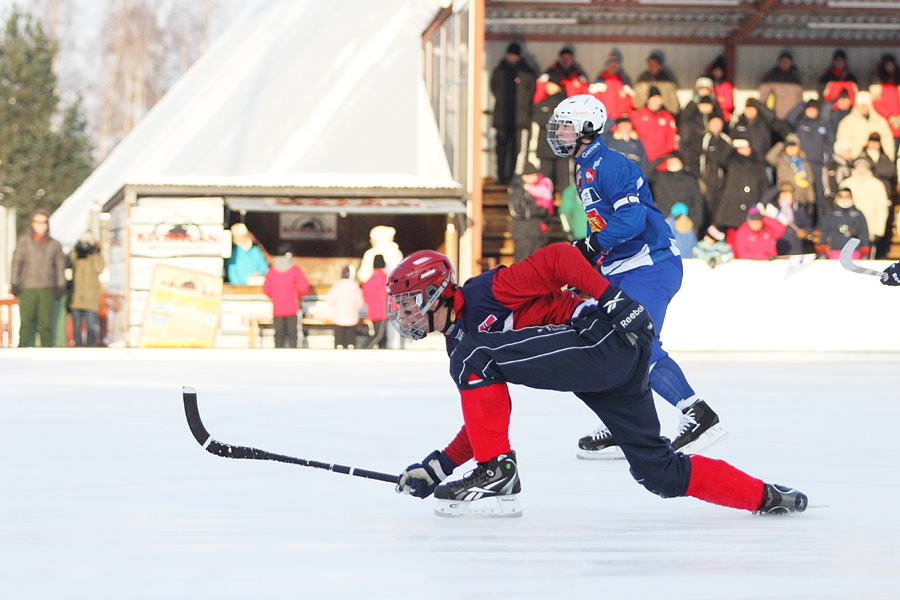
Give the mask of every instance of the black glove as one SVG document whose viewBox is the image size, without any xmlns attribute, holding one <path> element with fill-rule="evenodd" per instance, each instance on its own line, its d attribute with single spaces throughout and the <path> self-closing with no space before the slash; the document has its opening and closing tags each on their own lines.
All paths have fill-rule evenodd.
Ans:
<svg viewBox="0 0 900 600">
<path fill-rule="evenodd" d="M 594 242 L 593 235 L 589 235 L 586 239 L 578 239 L 571 243 L 572 245 L 579 250 L 589 263 L 593 266 L 597 266 L 597 256 L 603 251 Z"/>
<path fill-rule="evenodd" d="M 59 300 L 60 299 L 65 295 L 66 291 L 65 285 L 61 287 L 57 287 L 54 291 L 54 295 L 55 299 Z"/>
<path fill-rule="evenodd" d="M 432 494 L 439 483 L 448 477 L 457 466 L 444 451 L 435 450 L 419 463 L 408 466 L 400 475 L 399 481 L 395 489 L 399 493 L 403 493 L 424 499 Z"/>
<path fill-rule="evenodd" d="M 21 289 L 19 285 L 17 284 L 12 284 L 11 289 L 11 294 L 16 297 L 20 296 Z"/>
<path fill-rule="evenodd" d="M 649 314 L 645 307 L 628 296 L 621 288 L 610 285 L 599 299 L 600 306 L 609 318 L 614 329 L 618 333 L 633 345 L 639 343 L 643 345 L 649 345 L 653 343 L 656 334 Z"/>
<path fill-rule="evenodd" d="M 881 280 L 882 284 L 892 286 L 900 286 L 900 262 L 891 265 L 885 269 L 881 276 Z"/>
</svg>

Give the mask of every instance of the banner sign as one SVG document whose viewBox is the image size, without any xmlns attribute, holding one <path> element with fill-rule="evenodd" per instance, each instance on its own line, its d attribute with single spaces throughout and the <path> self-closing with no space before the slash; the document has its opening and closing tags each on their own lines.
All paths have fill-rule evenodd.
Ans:
<svg viewBox="0 0 900 600">
<path fill-rule="evenodd" d="M 163 264 L 159 264 L 155 268 L 142 323 L 139 347 L 161 347 L 212 348 L 218 328 L 223 292 L 223 279 L 220 277 Z"/>
<path fill-rule="evenodd" d="M 284 240 L 337 240 L 338 215 L 333 213 L 279 213 L 279 230 L 280 238 Z"/>
</svg>

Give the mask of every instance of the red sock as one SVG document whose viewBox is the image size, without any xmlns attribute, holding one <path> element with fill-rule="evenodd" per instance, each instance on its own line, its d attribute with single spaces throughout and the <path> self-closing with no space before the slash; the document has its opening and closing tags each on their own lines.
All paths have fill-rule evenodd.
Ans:
<svg viewBox="0 0 900 600">
<path fill-rule="evenodd" d="M 752 511 L 756 510 L 762 505 L 764 482 L 741 471 L 726 462 L 697 455 L 690 455 L 691 465 L 691 476 L 686 496 L 691 496 L 715 504 Z"/>
<path fill-rule="evenodd" d="M 474 457 L 465 424 L 463 425 L 457 435 L 444 450 L 444 451 L 457 466 L 461 465 Z"/>
<path fill-rule="evenodd" d="M 484 462 L 501 454 L 509 452 L 511 448 L 508 435 L 511 409 L 511 402 L 506 384 L 498 383 L 471 389 L 460 390 L 463 414 L 469 441 L 476 461 Z"/>
</svg>

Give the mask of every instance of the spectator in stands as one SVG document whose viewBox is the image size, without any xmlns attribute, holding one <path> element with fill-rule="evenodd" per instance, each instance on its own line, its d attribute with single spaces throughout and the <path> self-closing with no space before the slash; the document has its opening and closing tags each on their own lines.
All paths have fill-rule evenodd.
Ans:
<svg viewBox="0 0 900 600">
<path fill-rule="evenodd" d="M 850 142 L 845 140 L 836 140 L 834 143 L 834 151 L 826 167 L 824 182 L 825 184 L 825 190 L 826 206 L 830 206 L 830 203 L 834 201 L 835 195 L 844 180 L 852 174 L 854 158 Z"/>
<path fill-rule="evenodd" d="M 72 271 L 72 292 L 69 302 L 69 311 L 72 316 L 73 339 L 75 347 L 95 347 L 100 340 L 100 332 L 98 315 L 100 310 L 101 286 L 98 278 L 106 266 L 99 247 L 91 231 L 85 231 L 69 255 Z M 86 334 L 82 337 L 82 324 Z"/>
<path fill-rule="evenodd" d="M 831 63 L 819 79 L 818 86 L 819 97 L 826 102 L 832 102 L 839 96 L 840 92 L 846 90 L 851 101 L 855 102 L 855 96 L 858 90 L 858 81 L 856 77 L 847 67 L 846 52 L 842 49 L 838 49 L 833 52 Z"/>
<path fill-rule="evenodd" d="M 866 148 L 871 133 L 878 133 L 881 139 L 893 139 L 892 131 L 887 121 L 871 108 L 871 95 L 866 91 L 857 92 L 855 107 L 839 123 L 836 133 L 836 139 L 849 140 L 854 155 L 858 155 Z M 891 161 L 895 160 L 895 153 L 893 144 L 883 148 L 885 153 Z M 858 200 L 858 195 L 853 197 Z"/>
<path fill-rule="evenodd" d="M 496 137 L 497 183 L 501 185 L 507 185 L 516 169 L 524 165 L 524 155 L 527 148 L 527 136 L 531 126 L 531 116 L 536 87 L 536 74 L 530 65 L 521 56 L 521 46 L 513 41 L 507 47 L 504 57 L 494 69 L 490 79 L 490 88 L 495 99 L 492 124 L 495 130 Z"/>
<path fill-rule="evenodd" d="M 365 283 L 374 275 L 374 257 L 381 254 L 385 262 L 385 271 L 389 274 L 403 258 L 403 254 L 398 245 L 394 240 L 396 233 L 396 229 L 389 226 L 379 225 L 372 228 L 370 232 L 370 248 L 363 254 L 357 277 L 361 283 Z M 403 342 L 396 328 L 388 327 L 387 332 L 388 347 L 392 349 L 399 349 Z"/>
<path fill-rule="evenodd" d="M 711 78 L 713 83 L 713 92 L 715 99 L 722 111 L 724 120 L 726 125 L 730 124 L 735 105 L 734 104 L 734 89 L 732 84 L 727 77 L 726 62 L 724 56 L 719 55 L 705 70 L 707 76 Z"/>
<path fill-rule="evenodd" d="M 869 87 L 872 103 L 872 108 L 887 121 L 891 129 L 894 140 L 895 156 L 900 147 L 900 70 L 893 55 L 885 54 L 881 58 L 876 68 L 875 76 L 872 83 Z"/>
<path fill-rule="evenodd" d="M 661 96 L 666 110 L 673 116 L 677 116 L 680 111 L 680 103 L 677 96 L 678 85 L 673 74 L 665 65 L 665 60 L 662 51 L 656 50 L 649 55 L 646 63 L 647 67 L 645 71 L 640 74 L 636 81 L 634 103 L 635 108 L 639 109 L 645 107 L 651 96 L 651 91 L 655 88 Z"/>
<path fill-rule="evenodd" d="M 827 103 L 823 104 L 821 112 L 823 117 L 827 120 L 829 129 L 836 132 L 840 123 L 850 112 L 853 108 L 853 104 L 850 100 L 848 92 L 843 89 L 837 99 L 832 103 Z"/>
<path fill-rule="evenodd" d="M 718 231 L 728 233 L 743 224 L 746 219 L 748 209 L 756 204 L 762 194 L 769 186 L 763 163 L 756 158 L 748 140 L 741 138 L 733 139 L 735 151 L 727 162 L 725 183 L 721 199 L 717 207 L 710 207 L 712 222 Z M 730 245 L 733 245 L 729 236 L 725 241 Z"/>
<path fill-rule="evenodd" d="M 713 98 L 709 93 L 699 96 L 697 91 L 692 99 L 679 114 L 677 129 L 680 140 L 678 146 L 684 160 L 686 169 L 699 177 L 700 172 L 700 157 L 702 153 L 702 145 L 703 137 L 708 130 L 709 121 L 714 118 L 723 119 L 723 114 Z M 698 82 L 698 87 L 706 92 L 711 92 L 711 79 L 702 76 Z"/>
<path fill-rule="evenodd" d="M 731 136 L 735 139 L 744 139 L 748 140 L 753 151 L 753 157 L 762 162 L 772 145 L 772 140 L 774 113 L 759 100 L 751 97 L 747 102 L 743 113 L 739 116 L 731 129 Z"/>
<path fill-rule="evenodd" d="M 799 140 L 796 134 L 789 134 L 784 142 L 779 142 L 772 147 L 766 157 L 767 162 L 775 168 L 775 185 L 780 187 L 784 185 L 790 185 L 793 191 L 793 200 L 803 207 L 810 219 L 814 222 L 817 217 L 816 210 L 816 198 L 812 180 L 814 175 L 811 167 L 799 145 Z"/>
<path fill-rule="evenodd" d="M 272 267 L 266 273 L 262 292 L 269 297 L 273 305 L 273 325 L 276 348 L 298 348 L 298 322 L 301 305 L 301 300 L 310 290 L 310 284 L 300 267 L 294 264 L 292 254 L 288 252 L 274 258 Z"/>
<path fill-rule="evenodd" d="M 873 258 L 885 258 L 877 253 L 881 239 L 887 234 L 886 227 L 890 206 L 890 202 L 883 183 L 873 175 L 870 164 L 867 160 L 860 158 L 855 161 L 853 173 L 841 183 L 842 187 L 848 188 L 851 192 L 856 206 L 866 217 L 869 239 L 873 248 Z"/>
<path fill-rule="evenodd" d="M 776 243 L 778 256 L 803 254 L 814 251 L 811 232 L 813 231 L 812 223 L 805 209 L 796 202 L 793 197 L 793 187 L 788 184 L 782 184 L 763 195 L 761 202 L 761 210 L 764 215 L 775 219 L 787 227 L 785 232 Z"/>
<path fill-rule="evenodd" d="M 382 349 L 387 348 L 387 295 L 386 290 L 388 274 L 385 270 L 386 264 L 383 255 L 379 254 L 374 257 L 373 264 L 373 275 L 362 285 L 362 289 L 366 310 L 366 316 L 371 322 L 374 333 L 372 338 L 367 345 L 368 349 L 377 348 Z"/>
<path fill-rule="evenodd" d="M 631 118 L 626 114 L 616 119 L 613 127 L 605 131 L 602 135 L 608 147 L 623 154 L 637 164 L 642 170 L 646 171 L 649 164 L 644 146 L 634 129 Z"/>
<path fill-rule="evenodd" d="M 841 187 L 836 193 L 833 207 L 821 219 L 819 230 L 819 244 L 817 248 L 817 254 L 831 259 L 838 259 L 842 248 L 850 238 L 856 238 L 860 240 L 860 244 L 851 257 L 855 260 L 870 256 L 870 245 L 868 229 L 865 216 L 854 204 L 852 192 L 849 188 Z"/>
<path fill-rule="evenodd" d="M 569 241 L 581 240 L 587 238 L 587 218 L 583 204 L 578 196 L 576 185 L 573 183 L 564 189 L 561 195 L 561 204 L 559 212 L 562 228 Z"/>
<path fill-rule="evenodd" d="M 229 282 L 236 285 L 262 285 L 266 273 L 269 269 L 269 265 L 263 252 L 256 239 L 244 223 L 235 223 L 231 228 L 233 246 L 231 255 L 226 262 L 226 274 Z"/>
<path fill-rule="evenodd" d="M 30 230 L 19 237 L 13 255 L 10 277 L 12 294 L 17 297 L 20 318 L 19 347 L 34 347 L 36 342 L 35 333 L 40 336 L 41 347 L 54 347 L 53 317 L 55 305 L 66 293 L 65 260 L 61 245 L 49 236 L 49 212 L 43 209 L 38 209 L 32 213 Z"/>
<path fill-rule="evenodd" d="M 697 177 L 685 169 L 679 152 L 675 151 L 660 159 L 665 165 L 665 171 L 651 171 L 649 178 L 651 193 L 657 207 L 666 215 L 670 214 L 672 208 L 676 203 L 685 205 L 698 229 L 697 233 L 701 232 L 706 222 L 707 207 Z"/>
<path fill-rule="evenodd" d="M 689 215 L 689 208 L 683 203 L 677 201 L 672 207 L 666 220 L 670 227 L 677 247 L 680 253 L 683 258 L 691 258 L 693 255 L 693 251 L 698 242 L 697 231 L 697 226 Z"/>
<path fill-rule="evenodd" d="M 775 219 L 763 215 L 758 207 L 754 206 L 748 210 L 747 218 L 734 234 L 732 246 L 735 259 L 764 260 L 772 260 L 778 256 L 776 244 L 787 228 Z"/>
<path fill-rule="evenodd" d="M 663 98 L 659 89 L 654 86 L 649 89 L 646 105 L 633 113 L 632 118 L 633 126 L 644 146 L 648 161 L 652 162 L 661 157 L 677 149 L 677 129 L 674 116 L 665 108 Z M 660 165 L 659 170 L 665 169 L 664 165 Z"/>
<path fill-rule="evenodd" d="M 607 57 L 604 63 L 604 69 L 589 87 L 589 92 L 601 101 L 606 108 L 608 119 L 614 120 L 633 111 L 634 102 L 634 92 L 630 80 L 621 67 L 622 57 L 619 49 L 613 49 Z"/>
<path fill-rule="evenodd" d="M 557 60 L 541 76 L 538 80 L 533 103 L 539 103 L 546 95 L 545 84 L 551 73 L 557 72 L 561 75 L 562 84 L 567 96 L 571 96 L 588 93 L 589 83 L 584 70 L 575 60 L 574 49 L 569 46 L 564 46 L 559 52 Z"/>
<path fill-rule="evenodd" d="M 557 71 L 553 71 L 547 74 L 547 80 L 545 84 L 547 96 L 534 106 L 532 132 L 530 144 L 533 150 L 529 153 L 529 157 L 534 156 L 534 162 L 540 165 L 540 172 L 553 183 L 553 190 L 564 190 L 571 181 L 571 158 L 560 158 L 555 154 L 547 141 L 547 125 L 557 105 L 567 97 L 562 85 L 562 75 Z"/>
<path fill-rule="evenodd" d="M 708 206 L 717 205 L 724 188 L 725 176 L 725 166 L 733 151 L 732 138 L 724 132 L 724 120 L 719 118 L 711 118 L 708 123 L 708 129 L 701 141 L 700 172 L 700 184 Z"/>
<path fill-rule="evenodd" d="M 332 307 L 332 317 L 335 349 L 354 349 L 356 345 L 356 330 L 360 320 L 360 312 L 365 304 L 364 298 L 359 284 L 354 280 L 354 270 L 352 266 L 345 266 L 342 270 L 340 280 L 332 285 L 325 296 L 325 302 Z"/>
<path fill-rule="evenodd" d="M 536 250 L 546 244 L 549 227 L 547 221 L 553 210 L 553 190 L 551 181 L 544 177 L 533 164 L 527 162 L 523 174 L 514 176 L 508 190 L 508 205 L 511 218 L 510 232 L 514 242 L 514 260 L 518 262 L 528 257 Z"/>
<path fill-rule="evenodd" d="M 811 178 L 816 198 L 816 215 L 824 214 L 826 207 L 823 176 L 826 164 L 829 160 L 834 141 L 835 131 L 829 128 L 829 124 L 826 118 L 822 116 L 820 109 L 822 104 L 815 98 L 800 104 L 792 110 L 786 119 L 794 130 L 799 141 L 799 145 L 811 168 Z"/>
<path fill-rule="evenodd" d="M 792 108 L 802 101 L 803 84 L 798 74 L 791 52 L 783 50 L 779 55 L 775 66 L 765 74 L 758 88 L 759 97 L 763 103 L 774 111 L 775 116 L 779 119 L 785 119 Z"/>
<path fill-rule="evenodd" d="M 867 161 L 874 176 L 884 184 L 887 195 L 891 203 L 885 227 L 886 234 L 882 237 L 879 243 L 873 250 L 874 254 L 879 257 L 887 257 L 891 244 L 891 235 L 894 225 L 894 207 L 900 204 L 900 195 L 898 195 L 898 175 L 896 163 L 888 159 L 884 151 L 879 134 L 871 133 L 865 150 L 857 158 Z"/>
</svg>

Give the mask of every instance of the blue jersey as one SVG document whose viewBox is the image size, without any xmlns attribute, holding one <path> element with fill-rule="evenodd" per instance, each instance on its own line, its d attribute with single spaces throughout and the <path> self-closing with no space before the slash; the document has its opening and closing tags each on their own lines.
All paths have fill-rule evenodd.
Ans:
<svg viewBox="0 0 900 600">
<path fill-rule="evenodd" d="M 601 270 L 604 275 L 610 275 L 657 263 L 680 254 L 664 215 L 654 204 L 646 176 L 636 164 L 622 154 L 608 148 L 602 137 L 597 137 L 576 160 L 576 185 L 587 215 L 591 231 L 592 245 L 603 249 L 595 258 L 601 261 Z"/>
</svg>

